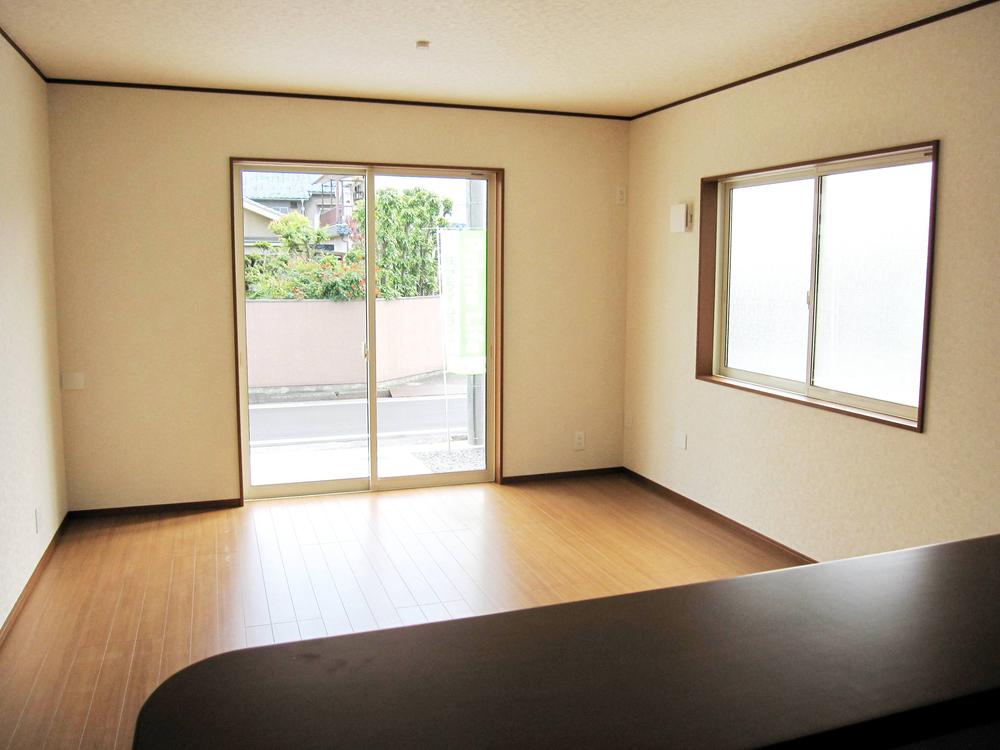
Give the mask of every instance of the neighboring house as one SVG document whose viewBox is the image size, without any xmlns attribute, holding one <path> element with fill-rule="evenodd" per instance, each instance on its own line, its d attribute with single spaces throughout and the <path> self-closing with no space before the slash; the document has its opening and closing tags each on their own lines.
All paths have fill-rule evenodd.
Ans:
<svg viewBox="0 0 1000 750">
<path fill-rule="evenodd" d="M 250 246 L 262 241 L 277 242 L 279 238 L 269 229 L 271 222 L 280 218 L 283 214 L 268 206 L 244 196 L 243 205 L 244 246 Z"/>
<path fill-rule="evenodd" d="M 361 178 L 351 175 L 267 172 L 244 172 L 243 189 L 244 245 L 249 246 L 261 241 L 278 242 L 278 238 L 269 228 L 270 223 L 291 212 L 298 212 L 307 217 L 315 228 L 326 227 L 332 239 L 318 247 L 323 250 L 341 255 L 349 249 L 347 222 L 353 212 L 356 200 L 361 198 Z"/>
</svg>

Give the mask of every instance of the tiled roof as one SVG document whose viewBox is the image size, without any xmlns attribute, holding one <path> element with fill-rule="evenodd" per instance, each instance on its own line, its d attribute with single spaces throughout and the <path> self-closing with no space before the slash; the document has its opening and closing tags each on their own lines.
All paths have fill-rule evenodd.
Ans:
<svg viewBox="0 0 1000 750">
<path fill-rule="evenodd" d="M 243 196 L 255 200 L 307 200 L 310 194 L 321 192 L 318 181 L 323 175 L 312 173 L 255 172 L 243 172 Z"/>
</svg>

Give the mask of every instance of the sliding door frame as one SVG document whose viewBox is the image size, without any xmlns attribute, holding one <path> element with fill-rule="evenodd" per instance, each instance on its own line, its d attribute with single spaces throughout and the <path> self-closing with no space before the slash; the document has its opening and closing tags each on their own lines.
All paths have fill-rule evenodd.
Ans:
<svg viewBox="0 0 1000 750">
<path fill-rule="evenodd" d="M 501 482 L 503 444 L 502 405 L 503 193 L 504 169 L 328 160 L 231 157 L 229 161 L 231 214 L 232 276 L 237 404 L 237 436 L 241 502 L 246 500 L 313 495 L 357 491 L 374 491 L 488 481 Z M 366 316 L 369 429 L 369 476 L 365 478 L 255 486 L 250 483 L 249 398 L 247 375 L 242 189 L 240 174 L 249 168 L 264 171 L 291 171 L 342 172 L 366 177 L 366 202 L 374 207 L 375 175 L 447 177 L 487 180 L 487 428 L 490 432 L 485 470 L 378 478 L 377 398 L 375 320 L 376 294 L 366 294 Z M 375 210 L 366 211 L 366 275 L 372 281 L 375 277 Z"/>
<path fill-rule="evenodd" d="M 493 246 L 493 238 L 497 236 L 497 181 L 495 173 L 484 170 L 449 168 L 408 167 L 377 165 L 369 172 L 371 196 L 375 196 L 375 180 L 382 176 L 457 178 L 471 180 L 487 180 L 487 213 L 486 220 L 487 242 L 487 319 L 486 425 L 488 430 L 485 469 L 479 470 L 384 477 L 379 477 L 377 459 L 378 435 L 376 419 L 377 397 L 370 402 L 370 423 L 376 427 L 372 432 L 372 490 L 380 490 L 435 486 L 490 481 L 498 481 L 495 438 L 491 429 L 498 411 L 494 397 L 496 392 L 497 370 L 492 355 L 496 348 L 495 307 L 496 270 L 498 266 Z M 375 237 L 375 211 L 366 212 L 371 237 Z M 374 327 L 371 328 L 369 345 L 374 351 L 377 347 Z M 374 278 L 375 252 L 370 254 L 370 276 Z M 370 378 L 375 378 L 373 359 L 377 361 L 377 356 L 369 360 Z M 375 296 L 370 296 L 370 313 L 374 319 Z M 373 392 L 377 389 L 377 380 L 372 380 Z"/>
<path fill-rule="evenodd" d="M 366 169 L 342 164 L 266 162 L 231 160 L 233 221 L 233 260 L 237 365 L 240 461 L 241 469 L 241 495 L 244 500 L 251 500 L 369 490 L 369 476 L 288 483 L 253 485 L 251 481 L 251 458 L 250 441 L 246 306 L 244 270 L 243 199 L 241 174 L 246 171 L 315 173 L 317 177 L 325 173 L 334 172 L 365 178 L 368 173 Z M 368 239 L 366 234 L 365 254 L 368 258 Z M 371 327 L 366 316 L 365 331 Z"/>
</svg>

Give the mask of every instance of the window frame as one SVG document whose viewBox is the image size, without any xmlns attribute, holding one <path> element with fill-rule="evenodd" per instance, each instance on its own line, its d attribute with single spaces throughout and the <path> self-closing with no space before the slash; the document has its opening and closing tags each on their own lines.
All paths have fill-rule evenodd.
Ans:
<svg viewBox="0 0 1000 750">
<path fill-rule="evenodd" d="M 926 378 L 935 227 L 939 141 L 920 143 L 704 178 L 701 182 L 701 207 L 696 378 L 702 380 L 921 432 L 924 427 Z M 822 178 L 832 175 L 916 163 L 931 163 L 931 186 L 918 399 L 914 407 L 814 386 L 815 343 Z M 776 183 L 802 179 L 814 179 L 813 223 L 808 300 L 808 326 L 806 379 L 802 382 L 727 367 L 726 360 L 729 289 L 729 221 L 732 190 L 741 187 Z"/>
</svg>

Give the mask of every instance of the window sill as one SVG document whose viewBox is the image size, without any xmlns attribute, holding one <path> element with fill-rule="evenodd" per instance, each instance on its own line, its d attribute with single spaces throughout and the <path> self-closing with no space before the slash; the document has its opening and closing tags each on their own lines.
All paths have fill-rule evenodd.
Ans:
<svg viewBox="0 0 1000 750">
<path fill-rule="evenodd" d="M 804 395 L 780 390 L 717 375 L 696 375 L 697 380 L 729 387 L 811 407 L 843 414 L 916 432 L 923 432 L 922 419 L 912 420 L 883 414 L 867 410 L 809 397 Z"/>
</svg>

